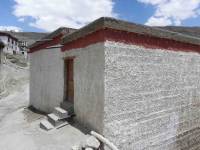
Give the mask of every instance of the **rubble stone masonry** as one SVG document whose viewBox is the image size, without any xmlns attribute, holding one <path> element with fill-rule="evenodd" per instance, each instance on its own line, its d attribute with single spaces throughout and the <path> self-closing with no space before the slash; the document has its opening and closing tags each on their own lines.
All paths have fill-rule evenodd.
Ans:
<svg viewBox="0 0 200 150">
<path fill-rule="evenodd" d="M 195 52 L 170 51 L 163 49 L 150 49 L 139 46 L 130 45 L 107 41 L 105 44 L 105 79 L 104 125 L 104 135 L 118 146 L 119 149 L 124 150 L 187 150 L 200 149 L 200 108 L 200 54 Z"/>
</svg>

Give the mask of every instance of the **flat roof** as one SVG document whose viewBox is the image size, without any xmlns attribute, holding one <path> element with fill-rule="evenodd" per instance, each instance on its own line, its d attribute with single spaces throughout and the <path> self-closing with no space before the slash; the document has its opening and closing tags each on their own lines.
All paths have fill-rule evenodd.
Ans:
<svg viewBox="0 0 200 150">
<path fill-rule="evenodd" d="M 122 31 L 136 33 L 142 35 L 153 37 L 177 41 L 179 42 L 188 43 L 196 45 L 200 45 L 200 38 L 183 34 L 162 29 L 154 27 L 132 23 L 108 17 L 102 17 L 82 28 L 68 35 L 64 36 L 62 43 L 63 44 L 65 44 L 71 42 L 75 40 L 83 37 L 94 32 L 99 30 L 108 28 L 111 29 Z"/>
<path fill-rule="evenodd" d="M 7 31 L 3 32 L 5 31 L 0 31 L 0 36 L 7 36 L 15 40 L 16 41 L 18 41 L 18 39 L 14 36 L 9 33 L 5 32 Z"/>
<path fill-rule="evenodd" d="M 60 35 L 61 34 L 65 35 L 63 34 L 69 34 L 75 31 L 76 31 L 76 29 L 65 27 L 61 27 L 56 30 L 47 35 L 41 39 L 37 41 L 28 47 L 31 48 L 32 48 L 46 42 L 50 41 L 55 37 Z"/>
</svg>

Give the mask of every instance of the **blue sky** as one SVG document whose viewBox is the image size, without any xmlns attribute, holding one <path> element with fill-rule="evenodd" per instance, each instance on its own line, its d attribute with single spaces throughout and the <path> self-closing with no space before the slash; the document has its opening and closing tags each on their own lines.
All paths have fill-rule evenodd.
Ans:
<svg viewBox="0 0 200 150">
<path fill-rule="evenodd" d="M 54 30 L 60 26 L 67 26 L 75 28 L 81 27 L 99 17 L 103 16 L 107 16 L 114 17 L 132 22 L 149 25 L 159 25 L 163 26 L 168 25 L 195 26 L 200 26 L 200 0 L 99 0 L 95 2 L 95 0 L 32 0 L 32 2 L 28 0 L 0 0 L 0 12 L 1 16 L 0 23 L 0 29 L 13 29 L 25 31 L 35 31 L 39 32 L 50 31 Z"/>
<path fill-rule="evenodd" d="M 13 14 L 13 9 L 15 2 L 12 0 L 0 0 L 0 11 L 1 17 L 0 22 L 0 26 L 7 26 L 5 27 L 14 26 L 22 28 L 25 31 L 43 31 L 41 30 L 36 29 L 38 28 L 33 28 L 31 27 L 26 23 L 18 21 L 18 18 L 14 15 Z"/>
</svg>

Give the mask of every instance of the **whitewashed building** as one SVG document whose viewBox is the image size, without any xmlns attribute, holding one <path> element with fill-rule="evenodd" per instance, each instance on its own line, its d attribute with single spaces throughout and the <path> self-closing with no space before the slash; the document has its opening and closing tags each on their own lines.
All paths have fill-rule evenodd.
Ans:
<svg viewBox="0 0 200 150">
<path fill-rule="evenodd" d="M 24 55 L 25 58 L 28 58 L 28 54 L 29 48 L 28 50 L 28 45 L 27 41 L 23 41 L 19 40 L 18 43 L 20 50 L 20 54 Z"/>
<path fill-rule="evenodd" d="M 5 46 L 3 50 L 4 54 L 5 53 L 15 54 L 20 53 L 20 49 L 18 41 L 18 39 L 10 34 L 5 32 L 0 32 L 0 37 L 1 41 L 5 44 Z"/>
<path fill-rule="evenodd" d="M 96 131 L 103 135 L 115 144 L 121 150 L 190 150 L 199 149 L 200 145 L 200 39 L 186 35 L 118 20 L 111 18 L 100 18 L 92 23 L 68 35 L 63 38 L 63 34 L 57 34 L 33 45 L 30 50 L 30 105 L 42 111 L 49 113 L 56 107 L 65 102 L 69 103 L 73 106 L 77 121 L 88 128 Z"/>
</svg>

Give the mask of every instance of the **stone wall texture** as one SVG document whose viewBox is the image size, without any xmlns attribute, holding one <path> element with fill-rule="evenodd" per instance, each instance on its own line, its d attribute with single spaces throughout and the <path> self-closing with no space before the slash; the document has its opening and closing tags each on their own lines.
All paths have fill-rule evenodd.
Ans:
<svg viewBox="0 0 200 150">
<path fill-rule="evenodd" d="M 105 84 L 104 121 L 104 127 L 103 134 L 110 140 L 117 145 L 120 150 L 200 150 L 200 54 L 192 52 L 171 51 L 159 49 L 149 49 L 142 47 L 111 42 L 105 42 L 105 75 L 104 79 Z"/>
<path fill-rule="evenodd" d="M 53 111 L 54 107 L 59 106 L 61 105 L 59 104 L 63 101 L 64 93 L 64 61 L 62 58 L 62 54 L 60 50 L 60 48 L 52 48 L 50 49 L 45 49 L 32 53 L 30 53 L 30 105 L 34 106 L 37 109 L 44 112 L 49 113 Z"/>
</svg>

